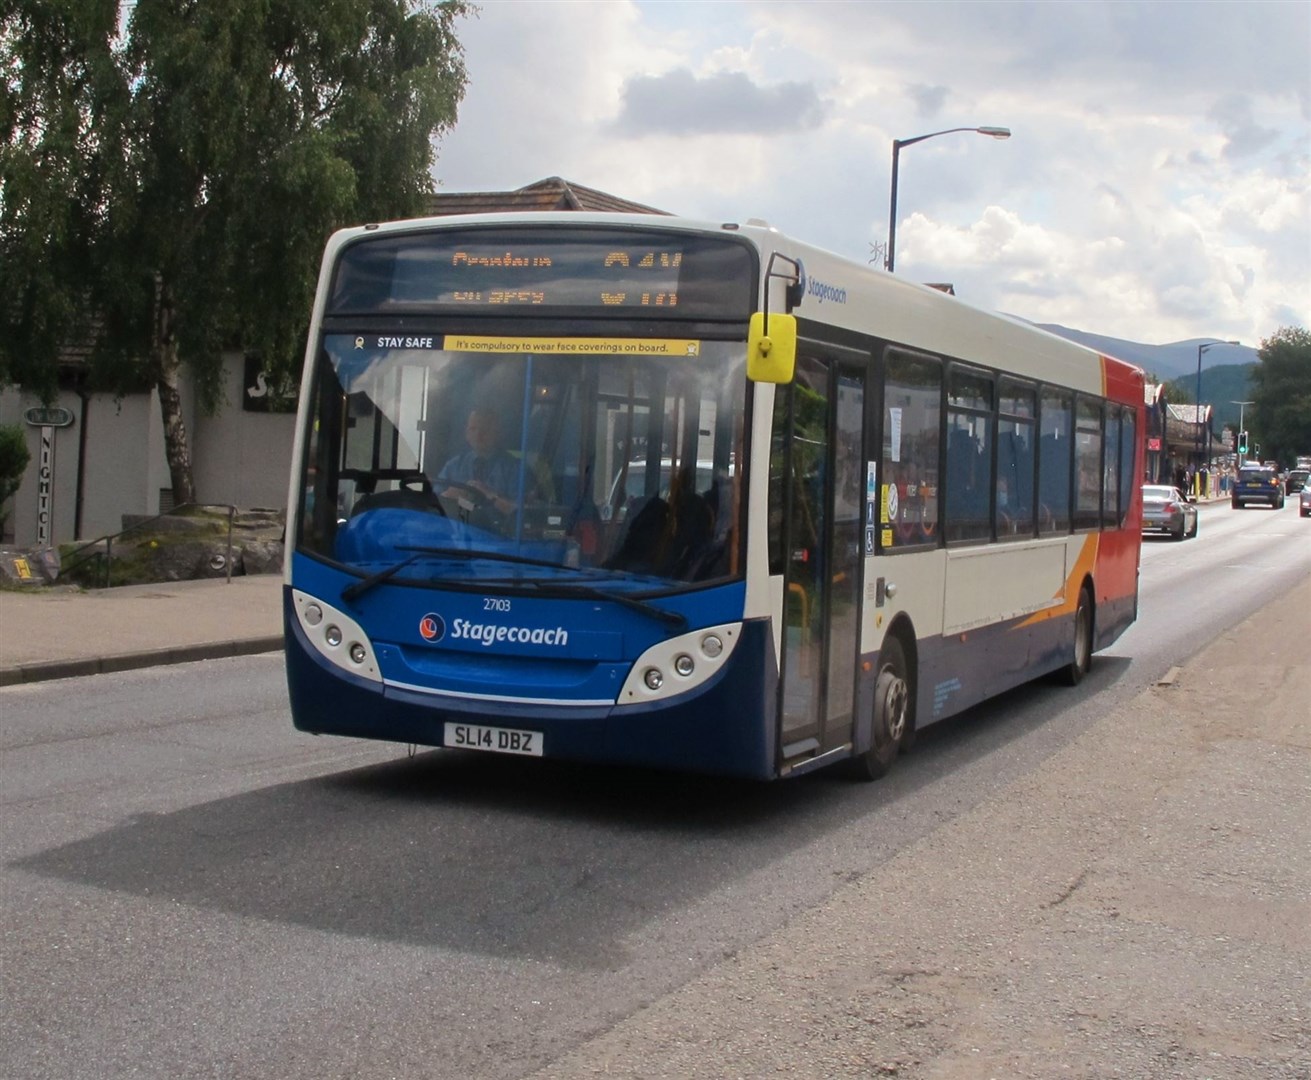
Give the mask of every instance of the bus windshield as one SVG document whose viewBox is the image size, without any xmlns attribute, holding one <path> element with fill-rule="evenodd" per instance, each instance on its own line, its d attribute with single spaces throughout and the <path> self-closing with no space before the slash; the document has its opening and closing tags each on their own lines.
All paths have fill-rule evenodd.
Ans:
<svg viewBox="0 0 1311 1080">
<path fill-rule="evenodd" d="M 740 574 L 745 380 L 745 348 L 741 342 L 646 338 L 503 338 L 370 332 L 326 334 L 312 391 L 314 406 L 302 484 L 298 548 L 355 571 L 363 582 L 457 585 L 531 591 L 585 584 L 617 593 L 646 595 L 731 578 Z"/>
</svg>

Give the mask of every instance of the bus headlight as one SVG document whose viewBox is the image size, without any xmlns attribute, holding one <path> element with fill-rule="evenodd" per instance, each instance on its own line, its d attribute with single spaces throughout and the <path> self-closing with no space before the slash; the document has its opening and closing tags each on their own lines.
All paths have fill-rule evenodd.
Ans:
<svg viewBox="0 0 1311 1080">
<path fill-rule="evenodd" d="M 741 637 L 742 627 L 740 623 L 727 623 L 698 629 L 659 642 L 646 649 L 633 663 L 616 699 L 616 706 L 645 706 L 657 701 L 695 692 L 719 673 L 729 661 Z"/>
<path fill-rule="evenodd" d="M 300 627 L 309 646 L 328 663 L 356 678 L 363 678 L 382 687 L 383 680 L 371 641 L 362 627 L 349 615 L 318 598 L 297 589 L 292 589 L 292 598 Z"/>
</svg>

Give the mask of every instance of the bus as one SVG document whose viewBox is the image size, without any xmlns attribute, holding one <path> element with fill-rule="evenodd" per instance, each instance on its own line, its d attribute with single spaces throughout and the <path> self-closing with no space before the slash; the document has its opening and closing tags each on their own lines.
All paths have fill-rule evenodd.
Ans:
<svg viewBox="0 0 1311 1080">
<path fill-rule="evenodd" d="M 715 224 L 662 216 L 568 212 L 457 216 L 370 225 L 334 233 L 326 247 L 309 330 L 290 484 L 284 586 L 286 666 L 293 723 L 302 731 L 531 757 L 775 779 L 843 762 L 860 777 L 882 776 L 919 730 L 1040 675 L 1075 683 L 1136 617 L 1145 379 L 1141 370 L 1031 326 L 791 239 L 763 222 Z"/>
</svg>

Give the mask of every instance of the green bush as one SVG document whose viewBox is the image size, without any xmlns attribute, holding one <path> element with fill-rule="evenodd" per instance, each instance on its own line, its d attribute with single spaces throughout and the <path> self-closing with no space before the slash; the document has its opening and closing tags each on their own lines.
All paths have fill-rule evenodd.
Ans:
<svg viewBox="0 0 1311 1080">
<path fill-rule="evenodd" d="M 0 530 L 2 530 L 7 517 L 6 503 L 18 489 L 30 460 L 24 429 L 19 425 L 0 425 Z"/>
</svg>

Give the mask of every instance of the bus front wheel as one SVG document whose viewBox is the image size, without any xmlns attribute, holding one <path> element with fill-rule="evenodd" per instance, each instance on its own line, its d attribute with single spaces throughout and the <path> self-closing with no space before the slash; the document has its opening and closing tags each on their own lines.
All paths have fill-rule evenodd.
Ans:
<svg viewBox="0 0 1311 1080">
<path fill-rule="evenodd" d="M 890 636 L 884 642 L 880 652 L 878 677 L 876 683 L 872 723 L 872 740 L 870 748 L 855 759 L 857 774 L 861 779 L 874 780 L 886 775 L 904 742 L 908 742 L 913 719 L 911 686 L 904 650 L 899 640 Z"/>
</svg>

